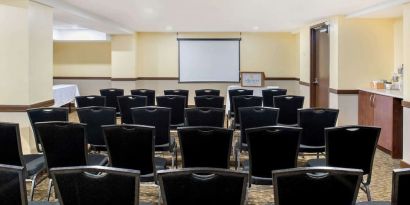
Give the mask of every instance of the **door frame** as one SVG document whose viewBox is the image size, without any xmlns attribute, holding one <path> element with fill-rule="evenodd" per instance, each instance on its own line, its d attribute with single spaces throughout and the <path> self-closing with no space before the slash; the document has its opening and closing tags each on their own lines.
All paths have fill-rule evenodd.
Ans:
<svg viewBox="0 0 410 205">
<path fill-rule="evenodd" d="M 329 26 L 327 22 L 323 22 L 318 24 L 317 24 L 310 27 L 310 84 L 310 107 L 316 107 L 317 104 L 316 99 L 317 97 L 316 86 L 314 83 L 315 79 L 314 78 L 316 74 L 316 68 L 317 64 L 316 59 L 316 45 L 317 41 L 316 30 L 323 27 L 327 27 L 329 30 Z"/>
</svg>

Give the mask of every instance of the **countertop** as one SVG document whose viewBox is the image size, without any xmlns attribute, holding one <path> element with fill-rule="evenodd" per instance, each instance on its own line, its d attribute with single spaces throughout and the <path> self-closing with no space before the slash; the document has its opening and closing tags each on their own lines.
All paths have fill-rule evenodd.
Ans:
<svg viewBox="0 0 410 205">
<path fill-rule="evenodd" d="M 363 89 L 359 89 L 359 90 L 376 94 L 387 96 L 395 98 L 403 99 L 403 91 L 401 90 L 391 90 L 381 89 L 365 88 L 361 88 Z"/>
</svg>

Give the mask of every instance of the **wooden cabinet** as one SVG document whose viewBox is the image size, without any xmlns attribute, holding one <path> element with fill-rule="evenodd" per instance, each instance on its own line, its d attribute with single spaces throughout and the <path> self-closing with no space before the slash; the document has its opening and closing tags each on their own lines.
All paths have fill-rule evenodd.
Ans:
<svg viewBox="0 0 410 205">
<path fill-rule="evenodd" d="M 382 95 L 372 93 L 363 91 L 359 91 L 359 113 L 358 113 L 360 125 L 367 125 L 380 127 L 382 128 L 378 144 L 378 147 L 382 150 L 392 155 L 393 158 L 402 158 L 402 112 L 401 99 L 393 97 Z"/>
</svg>

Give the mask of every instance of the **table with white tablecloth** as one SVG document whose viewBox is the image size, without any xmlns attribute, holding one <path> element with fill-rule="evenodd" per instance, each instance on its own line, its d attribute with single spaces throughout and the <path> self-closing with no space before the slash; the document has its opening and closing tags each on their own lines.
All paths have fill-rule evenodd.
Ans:
<svg viewBox="0 0 410 205">
<path fill-rule="evenodd" d="M 230 107 L 229 90 L 238 89 L 244 89 L 253 90 L 253 95 L 256 96 L 262 96 L 262 90 L 269 89 L 277 89 L 280 87 L 276 86 L 258 87 L 244 87 L 237 85 L 232 85 L 227 87 L 227 93 L 225 109 L 226 114 L 230 113 L 229 112 Z"/>
<path fill-rule="evenodd" d="M 53 88 L 53 93 L 54 103 L 53 107 L 60 107 L 67 104 L 71 103 L 76 100 L 75 99 L 76 96 L 80 96 L 79 90 L 77 85 L 73 84 L 62 84 L 58 85 L 54 85 Z"/>
</svg>

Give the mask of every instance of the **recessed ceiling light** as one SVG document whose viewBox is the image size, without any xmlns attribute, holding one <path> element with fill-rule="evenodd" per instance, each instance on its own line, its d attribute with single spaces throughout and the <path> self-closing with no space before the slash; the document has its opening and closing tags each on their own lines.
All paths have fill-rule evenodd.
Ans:
<svg viewBox="0 0 410 205">
<path fill-rule="evenodd" d="M 258 26 L 254 26 L 253 29 L 254 30 L 259 30 L 259 27 Z"/>
<path fill-rule="evenodd" d="M 152 8 L 145 8 L 143 9 L 144 13 L 148 14 L 152 14 L 154 11 L 154 9 Z"/>
<path fill-rule="evenodd" d="M 172 31 L 173 29 L 173 27 L 171 26 L 167 26 L 164 28 L 168 31 Z"/>
</svg>

